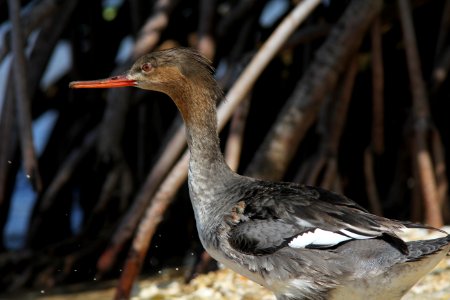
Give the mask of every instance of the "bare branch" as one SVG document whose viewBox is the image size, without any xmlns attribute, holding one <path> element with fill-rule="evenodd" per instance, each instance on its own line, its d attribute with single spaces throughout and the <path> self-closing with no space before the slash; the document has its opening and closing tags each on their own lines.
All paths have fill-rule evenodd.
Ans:
<svg viewBox="0 0 450 300">
<path fill-rule="evenodd" d="M 381 216 L 383 215 L 382 209 L 379 197 L 374 170 L 374 167 L 372 150 L 368 146 L 364 153 L 364 170 L 366 186 L 366 190 L 370 206 L 370 210 L 375 214 Z"/>
<path fill-rule="evenodd" d="M 274 180 L 281 179 L 307 129 L 312 125 L 316 118 L 319 109 L 324 98 L 335 86 L 339 75 L 350 58 L 358 48 L 369 25 L 381 9 L 382 1 L 376 0 L 369 0 L 365 1 L 355 1 L 351 2 L 335 27 L 331 32 L 328 38 L 317 52 L 315 59 L 301 79 L 280 113 L 278 118 L 248 168 L 247 173 L 254 177 L 266 178 Z"/>
<path fill-rule="evenodd" d="M 425 204 L 425 222 L 435 227 L 441 227 L 443 224 L 442 213 L 439 204 L 436 183 L 435 172 L 427 143 L 427 135 L 431 126 L 430 121 L 430 115 L 427 97 L 423 80 L 421 73 L 420 61 L 413 25 L 410 6 L 408 0 L 398 0 L 400 14 L 408 66 L 413 100 L 413 112 L 415 136 L 414 155 L 414 159 L 417 160 L 417 174 Z"/>
<path fill-rule="evenodd" d="M 200 11 L 198 31 L 198 37 L 197 49 L 206 57 L 212 61 L 215 55 L 216 48 L 215 50 L 216 45 L 213 34 L 213 30 L 214 20 L 217 4 L 217 0 L 203 0 L 199 2 L 200 7 Z"/>
<path fill-rule="evenodd" d="M 156 0 L 154 6 L 153 13 L 148 19 L 143 27 L 140 32 L 133 51 L 133 58 L 136 59 L 142 55 L 149 52 L 153 50 L 156 45 L 159 41 L 161 33 L 167 26 L 169 22 L 169 16 L 176 5 L 178 4 L 179 0 Z"/>
<path fill-rule="evenodd" d="M 168 175 L 153 198 L 150 205 L 147 209 L 143 218 L 139 225 L 135 239 L 129 252 L 127 260 L 116 291 L 115 299 L 125 299 L 129 298 L 132 286 L 139 273 L 144 259 L 147 254 L 150 242 L 159 224 L 162 220 L 164 214 L 176 194 L 181 186 L 185 181 L 187 177 L 187 172 L 189 157 L 187 150 Z"/>
<path fill-rule="evenodd" d="M 157 162 L 148 175 L 146 180 L 143 186 L 135 198 L 132 205 L 121 222 L 112 239 L 110 244 L 100 258 L 97 265 L 100 273 L 106 272 L 114 263 L 117 255 L 123 247 L 124 244 L 130 239 L 146 208 L 149 204 L 158 187 L 173 164 L 184 148 L 186 143 L 184 133 L 184 127 L 182 127 L 176 131 L 173 137 L 166 146 L 164 151 L 161 151 L 161 155 Z"/>
<path fill-rule="evenodd" d="M 44 0 L 40 1 L 36 0 L 30 3 L 21 11 L 20 16 L 20 22 L 22 30 L 22 37 L 25 42 L 33 30 L 34 30 L 45 21 L 53 16 L 57 11 L 57 5 L 56 0 Z M 11 51 L 10 47 L 11 43 L 11 31 L 8 31 L 4 36 L 4 41 L 0 45 L 0 63 L 7 54 Z"/>
<path fill-rule="evenodd" d="M 7 87 L 1 114 L 0 123 L 0 135 L 6 142 L 0 143 L 0 205 L 4 204 L 6 201 L 8 186 L 8 178 L 10 178 L 13 163 L 17 165 L 19 163 L 12 160 L 16 152 L 18 141 L 17 131 L 16 133 L 15 129 L 16 116 L 14 113 L 14 102 L 13 91 L 11 82 L 12 78 L 12 67 L 9 73 Z"/>
<path fill-rule="evenodd" d="M 372 41 L 372 93 L 373 97 L 372 110 L 372 146 L 375 153 L 379 155 L 384 152 L 384 76 L 382 50 L 382 42 L 380 18 L 379 17 L 374 20 L 371 33 Z"/>
<path fill-rule="evenodd" d="M 257 79 L 264 69 L 273 58 L 296 28 L 303 22 L 312 11 L 321 1 L 316 0 L 305 0 L 307 1 L 300 2 L 294 9 L 282 22 L 276 29 L 244 70 L 226 96 L 227 101 L 220 106 L 218 112 L 219 128 L 222 129 L 231 116 L 233 112 L 241 101 L 247 96 Z"/>
<path fill-rule="evenodd" d="M 17 0 L 9 0 L 8 3 L 10 17 L 12 24 L 12 35 L 13 63 L 14 84 L 15 88 L 17 118 L 19 130 L 24 170 L 27 177 L 37 191 L 41 191 L 42 184 L 38 169 L 38 165 L 33 142 L 31 112 L 30 101 L 28 91 L 27 76 L 26 72 L 27 68 L 26 60 L 24 52 L 24 46 L 23 37 L 21 29 L 20 16 L 20 2 Z"/>
<path fill-rule="evenodd" d="M 232 118 L 230 126 L 230 130 L 228 138 L 226 143 L 225 154 L 225 160 L 232 170 L 237 170 L 239 163 L 241 152 L 246 121 L 250 106 L 250 98 L 248 98 L 239 105 Z"/>
</svg>

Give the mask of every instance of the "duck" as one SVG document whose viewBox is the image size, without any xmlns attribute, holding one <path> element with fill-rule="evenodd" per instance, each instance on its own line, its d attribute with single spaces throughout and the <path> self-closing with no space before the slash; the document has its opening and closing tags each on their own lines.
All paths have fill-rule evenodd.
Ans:
<svg viewBox="0 0 450 300">
<path fill-rule="evenodd" d="M 317 187 L 288 182 L 273 182 L 239 175 L 229 168 L 221 152 L 217 127 L 216 105 L 223 97 L 223 93 L 214 77 L 214 70 L 210 61 L 191 48 L 174 48 L 153 52 L 140 57 L 125 74 L 99 80 L 70 82 L 70 88 L 105 88 L 134 87 L 164 93 L 172 99 L 182 116 L 185 126 L 187 144 L 190 152 L 188 175 L 189 192 L 200 240 L 204 248 L 212 257 L 225 266 L 272 291 L 278 300 L 308 299 L 312 300 L 339 299 L 399 299 L 421 278 L 433 269 L 450 252 L 450 237 L 446 232 L 444 237 L 434 239 L 405 242 L 397 234 L 405 229 L 421 227 L 431 229 L 427 226 L 390 219 L 372 214 L 356 203 L 343 195 Z"/>
</svg>

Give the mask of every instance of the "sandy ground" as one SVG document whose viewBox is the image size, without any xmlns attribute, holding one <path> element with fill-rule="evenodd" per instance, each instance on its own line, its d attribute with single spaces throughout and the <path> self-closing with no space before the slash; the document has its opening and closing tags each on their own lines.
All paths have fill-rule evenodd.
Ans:
<svg viewBox="0 0 450 300">
<path fill-rule="evenodd" d="M 229 270 L 225 269 L 199 276 L 188 284 L 183 283 L 182 270 L 163 270 L 160 275 L 140 280 L 135 286 L 132 299 L 137 300 L 151 299 L 156 300 L 176 299 L 181 300 L 274 300 L 275 298 L 269 291 L 245 278 Z M 408 300 L 450 300 L 450 256 L 446 257 L 436 268 L 411 289 L 403 299 Z M 83 300 L 112 299 L 114 294 L 114 282 L 96 284 L 93 289 L 88 290 L 79 286 L 74 286 L 66 289 L 60 293 L 53 291 L 49 294 L 44 291 L 32 292 L 14 299 L 66 300 Z M 414 230 L 402 236 L 408 240 L 439 237 L 443 235 L 438 233 L 431 233 L 425 230 Z M 446 226 L 445 230 L 450 233 L 450 226 Z M 0 296 L 0 300 L 7 299 Z"/>
</svg>

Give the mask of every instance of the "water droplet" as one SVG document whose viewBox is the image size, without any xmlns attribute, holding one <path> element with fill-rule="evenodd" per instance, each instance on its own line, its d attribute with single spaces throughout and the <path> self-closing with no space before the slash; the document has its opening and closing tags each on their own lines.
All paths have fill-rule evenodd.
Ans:
<svg viewBox="0 0 450 300">
<path fill-rule="evenodd" d="M 74 272 L 77 272 L 77 269 L 74 269 Z"/>
<path fill-rule="evenodd" d="M 122 272 L 122 269 L 119 269 L 120 272 Z"/>
<path fill-rule="evenodd" d="M 8 164 L 12 164 L 12 161 L 10 160 L 8 160 Z"/>
<path fill-rule="evenodd" d="M 26 178 L 29 179 L 31 178 L 31 175 L 30 174 L 26 174 Z"/>
<path fill-rule="evenodd" d="M 174 269 L 177 271 L 180 269 L 178 267 Z"/>
<path fill-rule="evenodd" d="M 155 245 L 155 248 L 158 248 L 158 245 Z"/>
<path fill-rule="evenodd" d="M 195 253 L 191 252 L 191 256 L 194 256 L 194 254 Z"/>
<path fill-rule="evenodd" d="M 43 294 L 46 292 L 43 290 L 41 290 L 40 293 Z"/>
<path fill-rule="evenodd" d="M 97 280 L 95 276 L 93 279 L 95 282 Z"/>
<path fill-rule="evenodd" d="M 162 270 L 160 270 L 159 269 L 158 274 L 162 274 Z"/>
</svg>

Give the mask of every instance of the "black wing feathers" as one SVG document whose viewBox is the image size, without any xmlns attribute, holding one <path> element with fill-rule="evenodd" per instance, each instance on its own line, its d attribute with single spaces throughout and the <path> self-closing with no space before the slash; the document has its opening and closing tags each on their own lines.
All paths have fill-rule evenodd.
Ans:
<svg viewBox="0 0 450 300">
<path fill-rule="evenodd" d="M 358 236 L 383 238 L 404 253 L 407 249 L 405 243 L 394 234 L 397 229 L 404 227 L 401 223 L 373 215 L 351 200 L 343 196 L 315 187 L 311 187 L 290 183 L 277 183 L 258 181 L 253 181 L 251 185 L 246 186 L 239 203 L 242 208 L 242 215 L 237 219 L 241 220 L 232 225 L 229 234 L 229 242 L 232 247 L 244 253 L 256 255 L 270 254 L 281 248 L 286 247 L 292 239 L 299 235 L 317 228 L 328 231 L 342 234 L 340 230 L 344 230 L 343 234 L 351 238 Z M 323 246 L 310 246 L 306 248 L 328 248 Z"/>
</svg>

